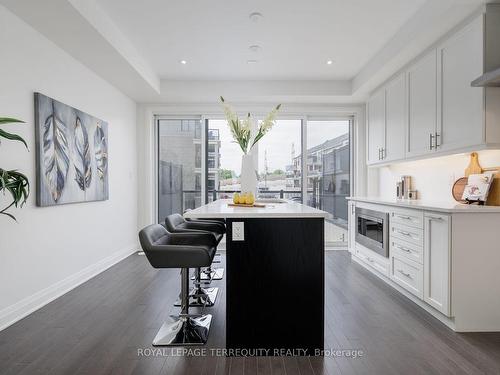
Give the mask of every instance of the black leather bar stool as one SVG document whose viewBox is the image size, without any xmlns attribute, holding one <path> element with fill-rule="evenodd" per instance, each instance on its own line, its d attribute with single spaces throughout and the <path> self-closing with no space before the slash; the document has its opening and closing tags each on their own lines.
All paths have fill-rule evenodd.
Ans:
<svg viewBox="0 0 500 375">
<path fill-rule="evenodd" d="M 185 218 L 186 221 L 194 221 L 209 222 L 213 222 L 217 223 L 222 224 L 224 232 L 224 235 L 226 232 L 225 219 L 221 218 L 209 218 L 203 219 L 205 218 L 195 219 Z M 216 257 L 214 259 L 213 263 L 220 263 L 221 261 L 221 255 L 220 253 L 216 253 Z M 185 213 L 191 211 L 191 209 L 187 209 L 183 212 Z"/>
<path fill-rule="evenodd" d="M 211 232 L 216 238 L 218 245 L 222 239 L 225 232 L 225 225 L 219 222 L 206 221 L 202 220 L 192 220 L 186 221 L 182 215 L 178 214 L 171 214 L 165 220 L 165 226 L 170 233 L 177 233 L 198 231 Z M 200 282 L 210 283 L 213 280 L 219 280 L 223 278 L 224 270 L 223 268 L 212 269 L 211 265 L 201 272 Z"/>
<path fill-rule="evenodd" d="M 201 232 L 185 233 L 169 233 L 161 224 L 155 224 L 142 229 L 139 233 L 140 244 L 148 260 L 154 268 L 181 268 L 181 313 L 171 321 L 163 324 L 153 341 L 153 345 L 164 345 L 168 346 L 177 345 L 202 345 L 206 343 L 212 318 L 211 314 L 201 315 L 189 314 L 189 268 L 205 267 L 211 264 L 216 250 L 216 241 L 213 235 Z"/>
</svg>

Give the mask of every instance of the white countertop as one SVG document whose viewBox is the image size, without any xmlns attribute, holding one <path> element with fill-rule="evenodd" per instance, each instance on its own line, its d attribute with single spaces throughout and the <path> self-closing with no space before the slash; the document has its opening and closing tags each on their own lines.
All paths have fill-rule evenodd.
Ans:
<svg viewBox="0 0 500 375">
<path fill-rule="evenodd" d="M 326 212 L 298 203 L 289 201 L 285 203 L 263 203 L 266 207 L 241 207 L 227 206 L 233 201 L 229 199 L 220 199 L 185 213 L 183 217 L 196 219 L 197 218 L 325 218 L 330 215 Z"/>
<path fill-rule="evenodd" d="M 485 206 L 461 204 L 456 202 L 438 202 L 422 200 L 406 200 L 390 199 L 378 197 L 347 197 L 348 200 L 370 203 L 389 205 L 398 207 L 419 209 L 450 213 L 500 213 L 500 206 Z"/>
</svg>

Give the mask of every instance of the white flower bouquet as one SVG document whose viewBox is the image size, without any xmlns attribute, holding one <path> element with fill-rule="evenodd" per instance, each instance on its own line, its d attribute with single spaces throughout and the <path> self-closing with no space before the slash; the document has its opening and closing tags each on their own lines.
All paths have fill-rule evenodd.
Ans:
<svg viewBox="0 0 500 375">
<path fill-rule="evenodd" d="M 225 101 L 222 95 L 220 98 L 224 108 L 225 115 L 233 137 L 235 141 L 239 144 L 245 156 L 259 140 L 274 126 L 277 113 L 281 106 L 281 104 L 277 105 L 266 117 L 259 126 L 256 136 L 252 138 L 251 126 L 252 120 L 250 112 L 243 121 L 236 115 Z"/>
</svg>

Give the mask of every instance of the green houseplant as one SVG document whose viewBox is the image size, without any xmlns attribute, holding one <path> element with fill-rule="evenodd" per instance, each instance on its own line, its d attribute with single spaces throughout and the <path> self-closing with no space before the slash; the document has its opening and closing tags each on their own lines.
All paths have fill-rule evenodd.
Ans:
<svg viewBox="0 0 500 375">
<path fill-rule="evenodd" d="M 7 170 L 0 168 L 0 192 L 4 194 L 7 192 L 10 194 L 12 200 L 7 206 L 0 210 L 0 215 L 5 215 L 16 221 L 16 218 L 12 215 L 6 211 L 13 206 L 17 207 L 21 206 L 22 207 L 26 202 L 30 192 L 30 187 L 28 178 L 23 174 L 15 170 Z M 0 142 L 2 138 L 9 140 L 22 142 L 28 150 L 27 144 L 23 138 L 16 134 L 10 133 L 0 128 Z M 23 121 L 11 118 L 6 118 L 0 117 L 0 125 L 12 123 L 23 123 Z"/>
</svg>

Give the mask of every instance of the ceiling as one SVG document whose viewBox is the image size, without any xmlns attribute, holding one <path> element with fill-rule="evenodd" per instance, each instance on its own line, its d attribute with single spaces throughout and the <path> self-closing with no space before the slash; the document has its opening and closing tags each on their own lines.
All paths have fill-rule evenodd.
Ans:
<svg viewBox="0 0 500 375">
<path fill-rule="evenodd" d="M 99 4 L 162 79 L 213 80 L 342 80 L 353 78 L 368 61 L 381 49 L 421 6 L 424 0 L 272 0 L 241 1 L 229 0 L 98 0 Z M 253 22 L 248 16 L 253 12 L 259 12 L 264 16 L 257 22 Z M 260 52 L 249 51 L 250 45 L 260 45 Z M 247 64 L 247 60 L 257 60 L 257 63 Z M 185 65 L 179 64 L 180 59 L 187 61 Z M 326 62 L 330 59 L 334 61 L 330 66 Z"/>
<path fill-rule="evenodd" d="M 1 4 L 68 53 L 137 102 L 153 104 L 200 103 L 216 103 L 220 95 L 241 103 L 364 103 L 369 93 L 452 29 L 469 17 L 483 11 L 487 0 L 239 0 L 0 0 Z M 264 16 L 254 23 L 249 17 L 252 12 L 259 12 Z M 261 46 L 256 53 L 248 48 L 252 45 Z M 247 60 L 258 60 L 248 65 Z"/>
</svg>

